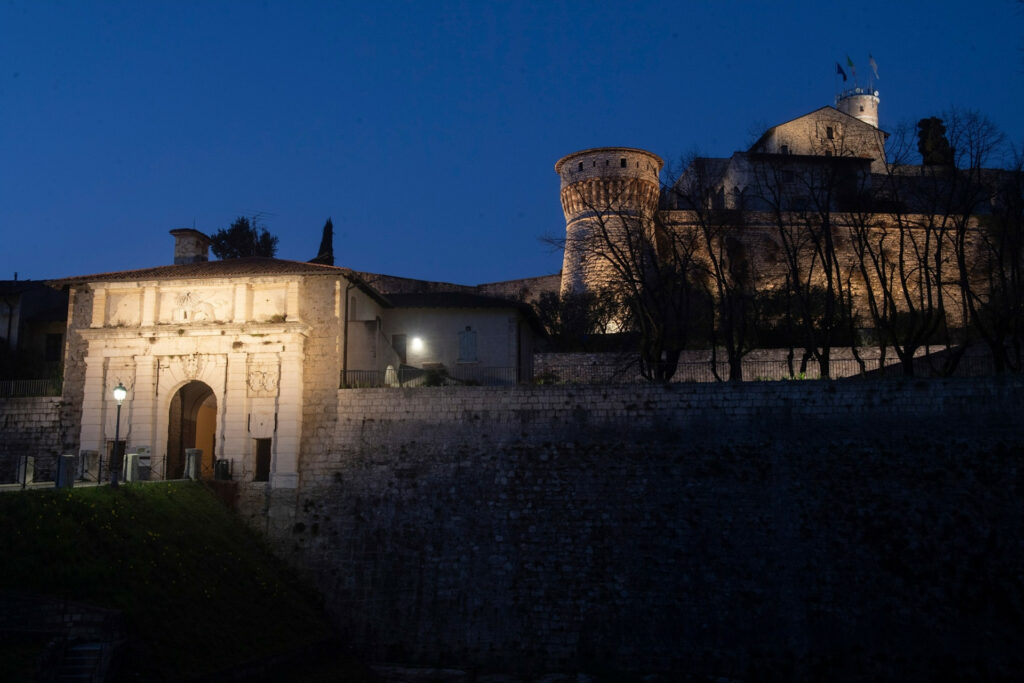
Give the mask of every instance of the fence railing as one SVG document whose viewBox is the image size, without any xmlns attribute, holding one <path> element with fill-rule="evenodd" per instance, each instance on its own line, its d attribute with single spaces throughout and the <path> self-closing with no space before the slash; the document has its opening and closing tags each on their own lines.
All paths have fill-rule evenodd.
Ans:
<svg viewBox="0 0 1024 683">
<path fill-rule="evenodd" d="M 460 366 L 437 368 L 419 368 L 402 365 L 400 368 L 383 370 L 348 370 L 342 373 L 339 386 L 344 388 L 446 386 L 453 385 L 480 386 L 510 385 L 516 384 L 518 380 L 517 367 L 494 367 Z"/>
<path fill-rule="evenodd" d="M 0 398 L 23 397 L 37 397 L 60 396 L 62 389 L 62 379 L 32 379 L 30 380 L 0 380 Z"/>
</svg>

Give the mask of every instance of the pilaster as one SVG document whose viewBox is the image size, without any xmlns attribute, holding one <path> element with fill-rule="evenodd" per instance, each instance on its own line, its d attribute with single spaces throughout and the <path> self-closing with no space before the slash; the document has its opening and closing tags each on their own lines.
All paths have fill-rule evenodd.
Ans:
<svg viewBox="0 0 1024 683">
<path fill-rule="evenodd" d="M 232 314 L 232 321 L 236 323 L 241 323 L 246 321 L 249 316 L 249 286 L 245 283 L 240 283 L 235 285 L 234 292 L 234 300 Z"/>
<path fill-rule="evenodd" d="M 293 488 L 297 486 L 299 453 L 302 423 L 302 404 L 301 381 L 303 374 L 303 355 L 300 349 L 281 352 L 281 372 L 277 407 L 278 425 L 272 469 L 271 482 L 272 488 Z"/>
<path fill-rule="evenodd" d="M 103 328 L 106 316 L 106 289 L 102 287 L 94 289 L 93 296 L 92 314 L 90 327 L 95 328 Z"/>
<path fill-rule="evenodd" d="M 94 449 L 104 453 L 103 442 L 104 373 L 105 367 L 105 360 L 100 354 L 90 354 L 84 360 L 86 367 L 81 421 L 80 444 L 81 449 Z"/>
<path fill-rule="evenodd" d="M 156 360 L 152 355 L 134 356 L 135 366 L 135 378 L 132 404 L 128 415 L 132 425 L 132 447 L 144 446 L 153 449 L 155 437 L 156 405 Z"/>
<path fill-rule="evenodd" d="M 233 459 L 235 472 L 242 472 L 248 449 L 249 440 L 247 432 L 248 404 L 246 387 L 247 379 L 247 354 L 243 352 L 229 352 L 227 356 L 227 363 L 223 406 L 219 406 L 218 445 L 219 457 Z"/>
<path fill-rule="evenodd" d="M 145 327 L 154 325 L 156 320 L 157 310 L 157 288 L 154 286 L 148 286 L 143 289 L 142 304 L 141 325 Z"/>
</svg>

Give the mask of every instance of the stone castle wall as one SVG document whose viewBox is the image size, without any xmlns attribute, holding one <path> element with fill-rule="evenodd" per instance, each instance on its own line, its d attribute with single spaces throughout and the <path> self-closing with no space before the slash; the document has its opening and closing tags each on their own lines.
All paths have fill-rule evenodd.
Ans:
<svg viewBox="0 0 1024 683">
<path fill-rule="evenodd" d="M 825 676 L 857 666 L 871 677 L 912 679 L 921 672 L 969 672 L 980 656 L 991 673 L 1022 664 L 1010 644 L 1024 635 L 1012 605 L 1024 604 L 1018 569 L 1024 561 L 1024 515 L 1020 513 L 1023 382 L 997 379 L 890 382 L 783 382 L 672 386 L 373 389 L 337 391 L 333 414 L 304 440 L 293 526 L 271 530 L 271 544 L 315 581 L 347 642 L 368 659 L 535 671 L 674 672 L 737 678 L 774 669 L 782 678 Z"/>
<path fill-rule="evenodd" d="M 33 397 L 29 398 L 10 398 L 0 399 L 0 483 L 14 483 L 17 478 L 18 461 L 23 455 L 34 456 L 34 475 L 36 480 L 52 480 L 56 473 L 56 460 L 62 451 L 62 443 L 65 433 L 62 405 L 59 398 L 49 397 Z"/>
</svg>

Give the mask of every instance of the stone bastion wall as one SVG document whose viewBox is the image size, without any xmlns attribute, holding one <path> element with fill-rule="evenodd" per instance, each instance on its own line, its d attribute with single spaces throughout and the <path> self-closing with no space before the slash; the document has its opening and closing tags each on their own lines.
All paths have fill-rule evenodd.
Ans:
<svg viewBox="0 0 1024 683">
<path fill-rule="evenodd" d="M 337 392 L 337 404 L 305 415 L 299 490 L 293 502 L 275 496 L 268 515 L 289 524 L 267 524 L 273 548 L 312 579 L 348 643 L 367 659 L 530 671 L 655 672 L 759 680 L 830 679 L 855 669 L 869 679 L 927 680 L 930 674 L 995 678 L 1024 666 L 1017 644 L 1024 635 L 1024 556 L 1023 383 L 1017 379 L 869 382 L 767 382 L 730 385 L 488 387 L 348 390 Z"/>
<path fill-rule="evenodd" d="M 61 446 L 65 431 L 65 423 L 61 399 L 56 397 L 28 397 L 24 398 L 0 398 L 0 483 L 12 483 L 16 481 L 19 461 L 26 454 L 34 459 L 34 476 L 36 480 L 48 480 L 55 476 L 57 458 L 61 453 Z"/>
</svg>

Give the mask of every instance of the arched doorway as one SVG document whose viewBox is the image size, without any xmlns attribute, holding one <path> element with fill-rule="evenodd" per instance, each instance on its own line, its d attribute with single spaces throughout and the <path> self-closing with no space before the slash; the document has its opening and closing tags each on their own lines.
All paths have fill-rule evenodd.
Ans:
<svg viewBox="0 0 1024 683">
<path fill-rule="evenodd" d="M 199 381 L 191 381 L 180 388 L 171 399 L 169 410 L 167 453 L 165 478 L 172 479 L 183 478 L 185 469 L 185 449 L 198 448 L 202 450 L 200 473 L 201 478 L 212 479 L 214 470 L 217 405 L 215 395 L 209 386 Z"/>
</svg>

